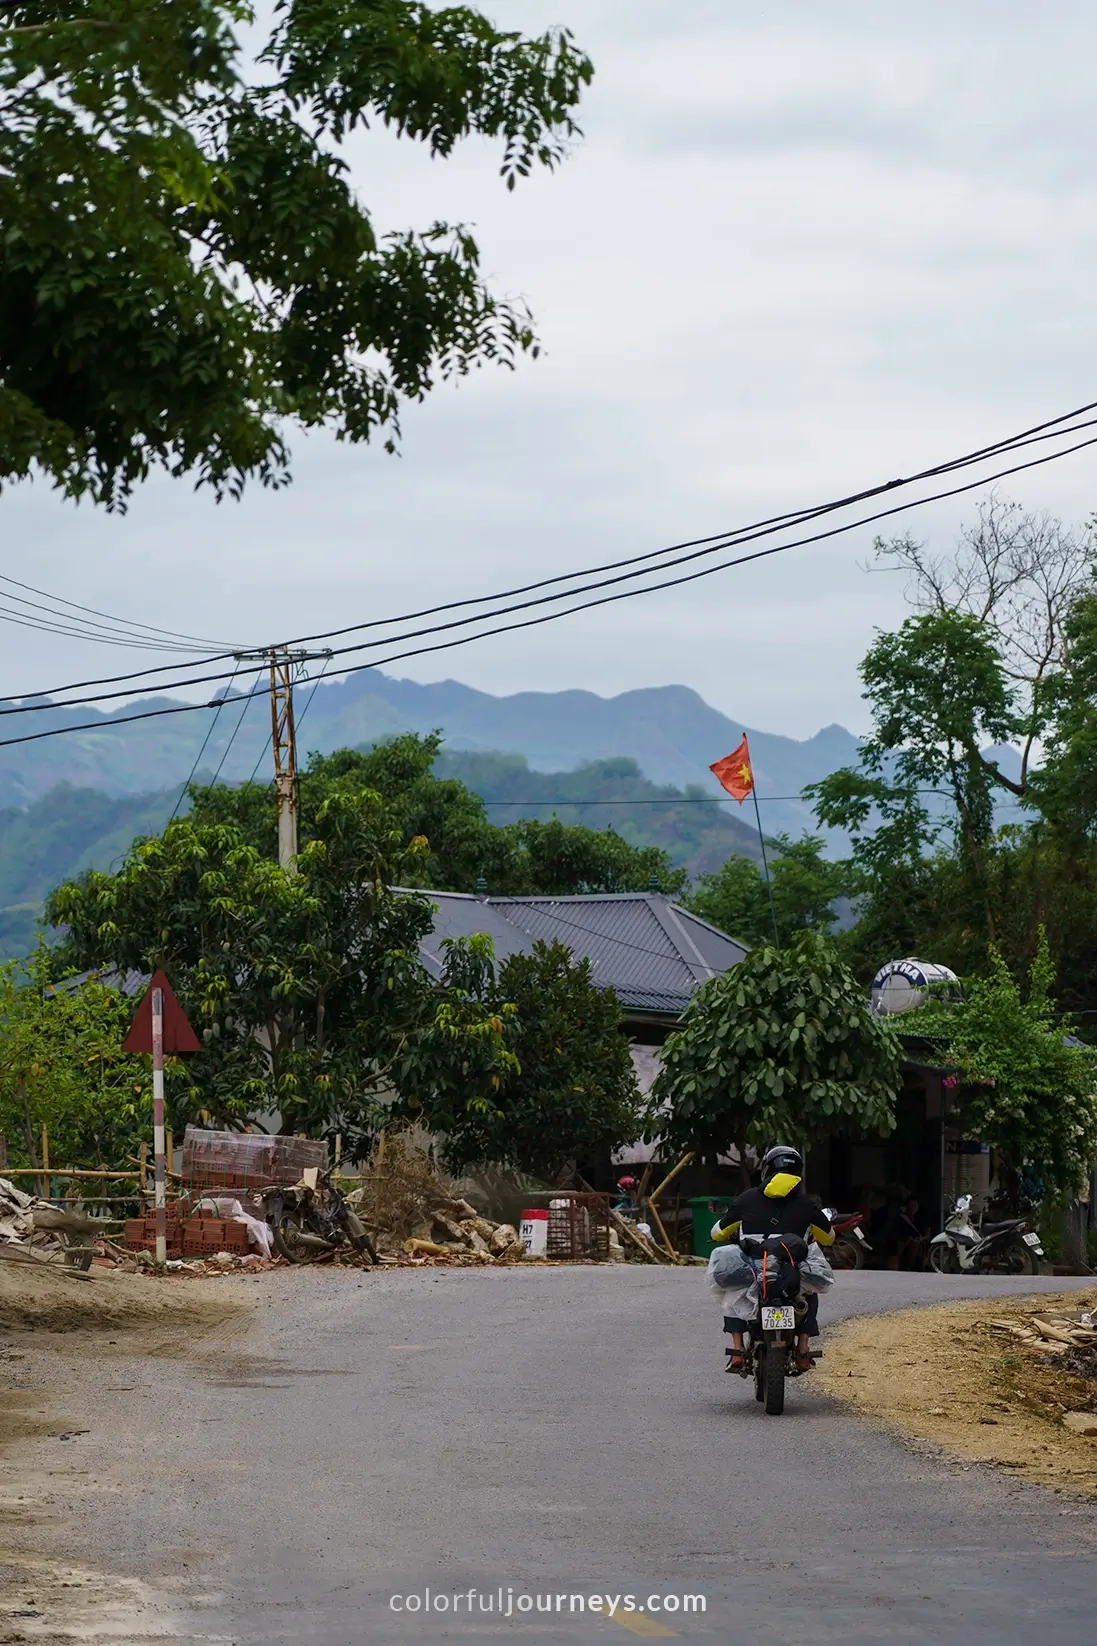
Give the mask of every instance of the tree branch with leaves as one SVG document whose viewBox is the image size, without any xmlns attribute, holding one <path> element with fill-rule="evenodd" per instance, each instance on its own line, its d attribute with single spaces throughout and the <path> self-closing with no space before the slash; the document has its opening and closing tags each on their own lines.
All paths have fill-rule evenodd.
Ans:
<svg viewBox="0 0 1097 1646">
<path fill-rule="evenodd" d="M 154 467 L 192 476 L 219 495 L 237 495 L 249 477 L 275 487 L 289 478 L 286 425 L 332 428 L 340 440 L 398 439 L 400 407 L 486 360 L 509 366 L 538 349 L 527 308 L 494 294 L 483 281 L 478 244 L 464 225 L 443 223 L 379 230 L 351 184 L 340 146 L 349 133 L 376 123 L 444 158 L 471 135 L 501 143 L 505 186 L 559 161 L 578 134 L 574 112 L 593 69 L 563 28 L 530 38 L 497 28 L 472 7 L 434 9 L 415 0 L 280 0 L 267 38 L 251 62 L 239 41 L 261 25 L 245 0 L 77 0 L 21 0 L 0 12 L 0 482 L 43 471 L 67 494 L 118 509 Z"/>
</svg>

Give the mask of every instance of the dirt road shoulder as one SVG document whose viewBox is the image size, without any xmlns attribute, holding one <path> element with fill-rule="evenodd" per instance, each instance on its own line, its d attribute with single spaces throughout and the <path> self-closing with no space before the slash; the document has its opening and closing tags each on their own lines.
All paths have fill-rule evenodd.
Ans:
<svg viewBox="0 0 1097 1646">
<path fill-rule="evenodd" d="M 1003 1332 L 1004 1322 L 1026 1323 L 1035 1313 L 1097 1307 L 1097 1293 L 1077 1293 L 954 1303 L 844 1321 L 830 1334 L 816 1385 L 870 1419 L 968 1461 L 995 1465 L 1031 1482 L 1076 1495 L 1097 1499 L 1097 1437 L 1075 1432 L 1063 1422 L 1068 1414 L 1091 1413 L 1097 1430 L 1097 1379 L 1075 1375 L 1056 1363 L 1054 1356 L 1037 1353 Z"/>
</svg>

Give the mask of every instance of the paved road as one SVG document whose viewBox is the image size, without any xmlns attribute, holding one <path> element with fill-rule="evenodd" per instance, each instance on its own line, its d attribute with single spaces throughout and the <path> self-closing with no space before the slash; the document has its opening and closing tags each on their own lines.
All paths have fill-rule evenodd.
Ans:
<svg viewBox="0 0 1097 1646">
<path fill-rule="evenodd" d="M 150 1357 L 114 1360 L 95 1377 L 93 1404 L 76 1389 L 58 1397 L 73 1424 L 82 1411 L 92 1432 L 74 1441 L 21 1442 L 26 1457 L 54 1456 L 78 1523 L 66 1546 L 75 1558 L 165 1585 L 189 1618 L 182 1638 L 267 1646 L 421 1646 L 421 1642 L 610 1643 L 640 1637 L 696 1641 L 798 1641 L 826 1646 L 1008 1646 L 1040 1636 L 1041 1646 L 1076 1646 L 1091 1638 L 1096 1577 L 1093 1511 L 994 1474 L 921 1457 L 797 1383 L 783 1419 L 766 1419 L 743 1382 L 723 1376 L 718 1316 L 699 1272 L 632 1268 L 277 1274 L 248 1283 L 259 1303 L 254 1321 L 179 1355 L 165 1343 Z M 915 1303 L 1064 1285 L 862 1273 L 842 1278 L 823 1318 Z M 563 1598 L 559 1612 L 501 1619 L 478 1610 L 501 1591 Z M 614 1618 L 569 1611 L 571 1595 L 632 1596 L 646 1609 Z M 704 1595 L 705 1615 L 652 1614 L 648 1596 Z M 431 1614 L 392 1611 L 391 1599 L 431 1590 Z"/>
</svg>

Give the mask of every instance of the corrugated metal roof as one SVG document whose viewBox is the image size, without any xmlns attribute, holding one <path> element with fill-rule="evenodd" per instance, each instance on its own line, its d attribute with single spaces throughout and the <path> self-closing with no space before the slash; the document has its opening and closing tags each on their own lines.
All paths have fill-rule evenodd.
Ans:
<svg viewBox="0 0 1097 1646">
<path fill-rule="evenodd" d="M 529 952 L 536 941 L 561 941 L 575 954 L 589 959 L 596 982 L 613 987 L 625 1007 L 676 1014 L 683 1010 L 696 987 L 711 977 L 722 973 L 743 958 L 747 949 L 670 900 L 656 893 L 604 894 L 554 898 L 478 898 L 465 894 L 428 892 L 437 909 L 434 928 L 422 949 L 423 959 L 436 974 L 442 966 L 442 939 L 483 932 L 492 937 L 499 960 L 515 952 Z"/>
</svg>

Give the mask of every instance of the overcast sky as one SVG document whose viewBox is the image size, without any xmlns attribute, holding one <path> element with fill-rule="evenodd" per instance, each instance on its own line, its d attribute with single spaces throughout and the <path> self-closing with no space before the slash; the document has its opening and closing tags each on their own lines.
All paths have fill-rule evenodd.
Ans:
<svg viewBox="0 0 1097 1646">
<path fill-rule="evenodd" d="M 497 0 L 486 8 L 498 23 L 530 30 L 563 20 L 595 59 L 596 78 L 581 115 L 586 137 L 561 169 L 504 192 L 495 149 L 477 141 L 443 164 L 381 134 L 358 139 L 352 153 L 356 183 L 382 229 L 459 219 L 474 224 L 494 286 L 533 305 L 546 354 L 512 374 L 491 368 L 405 412 L 402 456 L 295 437 L 295 485 L 217 506 L 182 482 L 156 480 L 120 519 L 63 503 L 39 483 L 0 496 L 0 566 L 8 575 L 145 622 L 252 643 L 390 614 L 702 535 L 911 470 L 1097 397 L 1097 188 L 1093 174 L 1097 9 L 1081 0 L 859 0 L 761 5 L 727 0 Z M 893 576 L 865 573 L 868 532 L 658 595 L 399 667 L 417 680 L 454 677 L 491 692 L 582 687 L 603 693 L 682 682 L 743 723 L 804 737 L 831 721 L 864 728 L 856 668 L 875 628 L 902 616 L 901 590 Z M 130 659 L 5 626 L 0 692 L 42 689 Z M 1010 496 L 1075 520 L 1094 508 L 1094 456 L 1084 453 L 1012 484 Z M 959 502 L 911 519 L 912 528 L 944 545 L 972 510 Z"/>
</svg>

